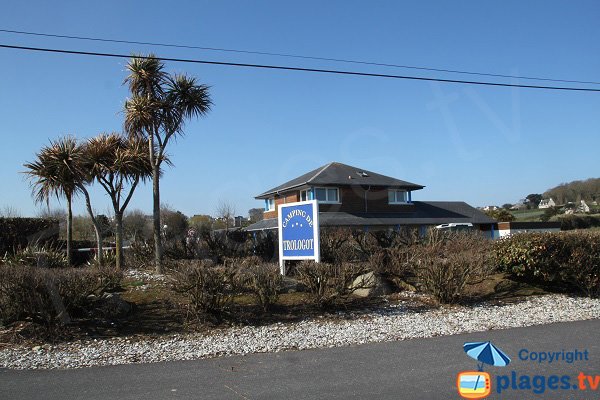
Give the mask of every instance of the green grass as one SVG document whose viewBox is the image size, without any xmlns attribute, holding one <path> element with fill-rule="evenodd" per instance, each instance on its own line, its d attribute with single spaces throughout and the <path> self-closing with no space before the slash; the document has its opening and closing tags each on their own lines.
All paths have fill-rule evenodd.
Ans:
<svg viewBox="0 0 600 400">
<path fill-rule="evenodd" d="M 515 220 L 518 221 L 538 221 L 540 217 L 544 214 L 545 210 L 543 209 L 534 209 L 530 210 L 521 210 L 511 211 L 511 213 L 515 216 Z"/>
</svg>

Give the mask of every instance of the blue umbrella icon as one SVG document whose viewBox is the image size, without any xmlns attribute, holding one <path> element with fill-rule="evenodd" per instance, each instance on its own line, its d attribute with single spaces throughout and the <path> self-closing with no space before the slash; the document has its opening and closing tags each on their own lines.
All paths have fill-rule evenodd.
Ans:
<svg viewBox="0 0 600 400">
<path fill-rule="evenodd" d="M 483 365 L 486 364 L 494 366 L 505 366 L 509 364 L 511 360 L 507 355 L 489 341 L 485 342 L 468 342 L 463 345 L 464 351 L 472 358 L 480 362 L 482 364 L 478 364 L 478 370 L 483 372 Z"/>
</svg>

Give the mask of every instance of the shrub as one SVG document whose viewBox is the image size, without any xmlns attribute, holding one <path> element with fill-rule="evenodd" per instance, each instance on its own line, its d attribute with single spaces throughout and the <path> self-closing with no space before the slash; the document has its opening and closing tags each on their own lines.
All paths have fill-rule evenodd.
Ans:
<svg viewBox="0 0 600 400">
<path fill-rule="evenodd" d="M 277 235 L 271 231 L 264 231 L 260 232 L 252 232 L 251 241 L 252 239 L 252 254 L 261 257 L 263 260 L 268 261 L 272 260 L 272 259 L 277 256 L 276 250 L 277 252 L 278 240 Z"/>
<path fill-rule="evenodd" d="M 195 260 L 183 263 L 179 262 L 172 274 L 172 287 L 175 291 L 183 294 L 187 296 L 193 309 L 197 315 L 204 314 L 208 314 L 221 319 L 223 313 L 231 304 L 236 291 L 235 269 L 230 267 L 214 266 L 210 263 Z"/>
<path fill-rule="evenodd" d="M 427 240 L 423 243 L 412 248 L 417 252 L 416 274 L 421 288 L 442 303 L 454 303 L 463 298 L 467 284 L 474 283 L 490 275 L 494 270 L 491 256 L 490 241 L 476 234 L 457 233 L 445 234 L 432 230 L 428 234 Z"/>
<path fill-rule="evenodd" d="M 401 287 L 401 281 L 406 281 L 407 278 L 415 276 L 415 265 L 418 260 L 418 253 L 415 249 L 415 245 L 406 245 L 380 250 L 369 258 L 368 263 L 369 269 L 381 276 L 393 282 L 396 286 Z"/>
<path fill-rule="evenodd" d="M 573 232 L 547 233 L 524 233 L 510 236 L 499 241 L 494 245 L 495 256 L 498 264 L 503 270 L 518 277 L 547 284 L 581 290 L 589 296 L 600 296 L 600 232 L 573 231 Z"/>
<path fill-rule="evenodd" d="M 94 268 L 64 269 L 54 276 L 58 291 L 63 301 L 63 304 L 70 314 L 77 316 L 84 315 L 88 312 L 91 300 L 90 295 L 98 297 L 104 293 L 114 291 L 120 288 L 120 284 L 123 277 L 121 271 L 115 268 Z"/>
<path fill-rule="evenodd" d="M 86 314 L 92 311 L 93 295 L 98 296 L 119 286 L 122 276 L 120 272 L 114 269 L 98 269 L 94 268 L 78 269 L 69 268 L 61 269 L 50 269 L 11 265 L 0 266 L 0 321 L 4 324 L 27 319 L 49 326 L 70 322 L 71 316 L 78 316 Z"/>
<path fill-rule="evenodd" d="M 391 229 L 379 231 L 353 231 L 352 235 L 359 258 L 364 261 L 369 261 L 372 256 L 382 252 L 382 250 L 401 248 L 417 243 L 419 238 L 417 232 L 413 229 L 402 229 L 392 230 Z"/>
<path fill-rule="evenodd" d="M 564 231 L 568 230 L 581 229 L 585 229 L 595 227 L 600 227 L 600 215 L 578 215 L 572 214 L 568 215 L 561 216 L 557 219 L 561 222 L 561 229 Z"/>
<path fill-rule="evenodd" d="M 524 278 L 530 281 L 550 283 L 557 281 L 560 270 L 561 260 L 567 256 L 565 252 L 565 243 L 558 235 L 554 235 L 550 233 L 520 233 L 497 241 L 494 245 L 495 256 L 497 264 L 502 271 L 510 273 L 518 277 Z"/>
<path fill-rule="evenodd" d="M 323 262 L 337 264 L 337 263 L 348 262 L 355 260 L 357 254 L 351 230 L 346 228 L 327 228 L 320 231 L 320 244 L 321 258 Z"/>
<path fill-rule="evenodd" d="M 192 258 L 194 253 L 190 252 L 185 239 L 176 238 L 172 238 L 165 241 L 163 245 L 163 253 L 165 258 L 172 260 L 182 260 Z"/>
<path fill-rule="evenodd" d="M 283 278 L 279 270 L 279 266 L 274 263 L 264 263 L 257 257 L 251 257 L 241 261 L 238 271 L 238 282 L 242 290 L 249 292 L 254 296 L 258 304 L 265 313 L 277 300 L 278 296 L 278 292 L 282 284 Z"/>
<path fill-rule="evenodd" d="M 226 258 L 241 258 L 249 254 L 252 246 L 251 242 L 247 240 L 248 236 L 246 232 L 236 231 L 212 231 L 205 229 L 200 232 L 200 236 L 208 248 L 209 251 L 209 255 L 219 263 L 223 261 Z"/>
<path fill-rule="evenodd" d="M 139 268 L 147 268 L 153 266 L 154 260 L 154 247 L 150 242 L 146 241 L 136 240 L 131 243 L 130 248 L 127 252 L 127 263 L 130 267 Z"/>
<path fill-rule="evenodd" d="M 569 235 L 570 249 L 569 259 L 562 263 L 563 270 L 561 275 L 561 279 L 578 288 L 584 292 L 588 297 L 596 297 L 600 296 L 600 234 L 596 233 L 595 234 L 582 232 L 575 235 Z"/>
<path fill-rule="evenodd" d="M 304 261 L 298 264 L 296 271 L 297 277 L 300 282 L 307 287 L 313 303 L 321 308 L 330 305 L 338 300 L 344 300 L 356 290 L 362 287 L 360 285 L 353 285 L 354 280 L 359 276 L 368 272 L 367 265 L 360 263 L 347 263 L 349 262 L 335 264 L 321 263 L 317 263 L 313 261 Z"/>
<path fill-rule="evenodd" d="M 101 268 L 99 267 L 110 268 L 115 268 L 116 266 L 116 251 L 112 250 L 106 250 L 108 251 L 103 251 L 102 258 L 102 264 L 99 263 L 96 257 L 95 257 L 87 263 L 89 266 L 96 267 Z"/>
<path fill-rule="evenodd" d="M 6 254 L 2 261 L 2 263 L 7 265 L 18 266 L 22 265 L 34 267 L 57 268 L 64 268 L 68 267 L 66 253 L 63 251 L 51 248 L 38 247 L 34 245 L 18 250 L 12 254 Z"/>
</svg>

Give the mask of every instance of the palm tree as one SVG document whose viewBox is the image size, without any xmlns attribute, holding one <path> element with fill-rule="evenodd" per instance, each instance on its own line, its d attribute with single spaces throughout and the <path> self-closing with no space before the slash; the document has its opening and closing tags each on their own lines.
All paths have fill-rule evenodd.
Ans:
<svg viewBox="0 0 600 400">
<path fill-rule="evenodd" d="M 157 272 L 161 274 L 162 247 L 160 225 L 160 167 L 165 155 L 166 148 L 171 138 L 184 134 L 185 121 L 191 118 L 203 116 L 209 111 L 212 104 L 209 94 L 209 87 L 198 83 L 195 78 L 184 75 L 170 75 L 164 72 L 164 63 L 151 54 L 147 56 L 134 56 L 129 62 L 127 67 L 129 74 L 125 81 L 129 87 L 131 97 L 125 102 L 125 130 L 132 137 L 142 138 L 147 141 L 150 162 L 152 169 L 153 195 L 153 230 L 155 249 L 155 264 Z"/>
<path fill-rule="evenodd" d="M 81 162 L 83 153 L 83 149 L 72 136 L 67 136 L 51 142 L 49 146 L 43 147 L 37 155 L 35 161 L 23 165 L 28 169 L 26 173 L 30 179 L 33 193 L 36 203 L 44 203 L 48 205 L 51 197 L 55 197 L 60 200 L 63 196 L 67 202 L 67 235 L 66 246 L 68 264 L 71 265 L 72 239 L 72 201 L 75 194 L 80 191 L 82 180 Z"/>
<path fill-rule="evenodd" d="M 110 197 L 115 215 L 116 233 L 116 268 L 123 268 L 123 217 L 125 210 L 128 205 L 139 182 L 148 178 L 152 173 L 152 168 L 149 159 L 145 141 L 134 138 L 129 139 L 116 133 L 102 134 L 88 140 L 85 146 L 85 158 L 84 165 L 91 179 L 97 181 Z"/>
</svg>

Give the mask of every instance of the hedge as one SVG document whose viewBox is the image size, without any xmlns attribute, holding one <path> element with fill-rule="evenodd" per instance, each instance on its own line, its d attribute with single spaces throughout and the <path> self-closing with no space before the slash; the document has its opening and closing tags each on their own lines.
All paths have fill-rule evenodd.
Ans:
<svg viewBox="0 0 600 400">
<path fill-rule="evenodd" d="M 59 221 L 55 219 L 37 218 L 0 218 L 0 257 L 19 249 L 32 245 L 36 245 L 43 246 L 58 239 L 59 233 Z"/>
<path fill-rule="evenodd" d="M 561 222 L 561 229 L 563 230 L 586 229 L 596 227 L 600 227 L 600 215 L 573 215 L 568 215 L 560 216 L 556 219 Z"/>
<path fill-rule="evenodd" d="M 537 282 L 569 288 L 577 288 L 589 296 L 600 296 L 600 232 L 594 231 L 574 231 L 572 232 L 546 233 L 526 233 L 518 234 L 502 239 L 495 243 L 494 249 L 497 263 L 502 270 L 522 278 Z"/>
</svg>

